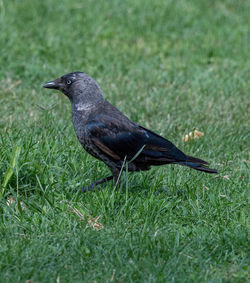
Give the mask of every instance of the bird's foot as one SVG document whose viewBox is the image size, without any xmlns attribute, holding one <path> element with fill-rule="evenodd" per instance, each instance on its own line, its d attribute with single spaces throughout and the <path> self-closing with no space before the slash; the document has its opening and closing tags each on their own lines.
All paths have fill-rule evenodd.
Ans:
<svg viewBox="0 0 250 283">
<path fill-rule="evenodd" d="M 112 174 L 111 176 L 106 177 L 96 181 L 92 183 L 88 186 L 82 187 L 80 190 L 85 193 L 85 192 L 93 190 L 97 188 L 97 189 L 101 189 L 97 186 L 105 182 L 109 181 L 113 179 L 113 178 Z"/>
<path fill-rule="evenodd" d="M 86 193 L 88 191 L 88 187 L 86 185 L 85 187 L 81 187 L 80 190 L 81 192 Z"/>
</svg>

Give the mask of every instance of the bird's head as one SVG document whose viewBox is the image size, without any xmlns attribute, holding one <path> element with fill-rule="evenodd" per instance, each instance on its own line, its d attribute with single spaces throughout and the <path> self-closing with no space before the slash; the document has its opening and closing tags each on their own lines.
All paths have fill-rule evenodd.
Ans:
<svg viewBox="0 0 250 283">
<path fill-rule="evenodd" d="M 98 85 L 91 77 L 86 74 L 82 72 L 72 72 L 54 80 L 46 83 L 41 86 L 47 88 L 60 90 L 62 92 L 74 103 L 89 103 L 94 102 L 99 99 L 102 99 L 102 94 L 100 89 Z"/>
</svg>

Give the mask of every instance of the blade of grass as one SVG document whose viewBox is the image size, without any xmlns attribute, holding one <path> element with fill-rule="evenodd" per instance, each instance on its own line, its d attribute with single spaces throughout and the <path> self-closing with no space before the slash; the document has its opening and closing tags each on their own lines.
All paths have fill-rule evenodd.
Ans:
<svg viewBox="0 0 250 283">
<path fill-rule="evenodd" d="M 14 149 L 12 155 L 9 168 L 7 170 L 5 173 L 4 180 L 2 185 L 2 189 L 0 193 L 0 197 L 4 195 L 5 190 L 16 168 L 21 151 L 21 145 L 16 145 Z"/>
</svg>

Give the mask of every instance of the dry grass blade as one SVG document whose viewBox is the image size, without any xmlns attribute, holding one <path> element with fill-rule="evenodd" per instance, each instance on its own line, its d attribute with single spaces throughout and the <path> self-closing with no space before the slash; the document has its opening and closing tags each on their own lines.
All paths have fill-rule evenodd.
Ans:
<svg viewBox="0 0 250 283">
<path fill-rule="evenodd" d="M 84 215 L 77 209 L 73 207 L 72 210 L 81 220 L 84 220 Z"/>
<path fill-rule="evenodd" d="M 90 216 L 89 215 L 89 219 L 87 223 L 86 227 L 90 227 L 98 231 L 102 229 L 104 229 L 103 223 L 102 225 L 99 221 L 98 223 L 98 221 L 100 217 L 101 216 L 98 216 L 94 218 Z"/>
<path fill-rule="evenodd" d="M 98 221 L 100 217 L 100 216 L 95 217 L 95 218 L 91 216 L 89 216 L 88 219 L 86 226 L 86 228 L 90 227 L 95 230 L 100 231 L 98 230 L 104 229 L 104 225 L 99 222 Z M 70 210 L 77 215 L 80 219 L 80 220 L 84 220 L 85 219 L 84 215 L 77 209 L 78 208 L 72 207 Z"/>
</svg>

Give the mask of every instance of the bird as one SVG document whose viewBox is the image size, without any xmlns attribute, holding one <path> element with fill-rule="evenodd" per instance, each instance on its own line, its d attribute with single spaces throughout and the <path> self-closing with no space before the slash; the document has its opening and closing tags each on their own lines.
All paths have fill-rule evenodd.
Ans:
<svg viewBox="0 0 250 283">
<path fill-rule="evenodd" d="M 42 87 L 50 89 L 55 89 L 60 91 L 69 98 L 71 105 L 73 126 L 77 137 L 82 146 L 89 154 L 105 163 L 111 171 L 111 175 L 96 181 L 85 187 L 81 188 L 83 192 L 94 189 L 97 186 L 113 179 L 116 190 L 119 185 L 120 173 L 125 168 L 124 164 L 126 163 L 129 172 L 144 171 L 148 170 L 153 166 L 158 166 L 168 164 L 176 164 L 184 166 L 207 173 L 218 173 L 216 169 L 212 169 L 208 167 L 209 163 L 201 159 L 187 155 L 177 148 L 174 144 L 158 134 L 132 121 L 104 98 L 101 89 L 95 80 L 85 73 L 81 72 L 72 72 L 42 85 Z"/>
</svg>

